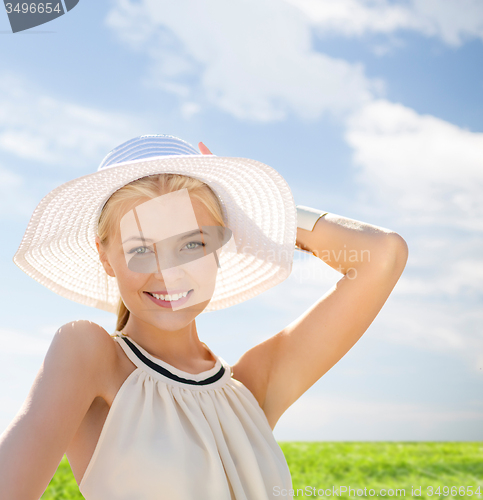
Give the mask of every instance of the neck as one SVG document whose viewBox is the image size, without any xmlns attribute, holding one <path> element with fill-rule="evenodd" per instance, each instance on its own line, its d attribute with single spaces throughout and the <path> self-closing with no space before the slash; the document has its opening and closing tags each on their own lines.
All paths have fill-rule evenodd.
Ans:
<svg viewBox="0 0 483 500">
<path fill-rule="evenodd" d="M 152 355 L 160 359 L 173 366 L 197 367 L 202 363 L 208 361 L 212 362 L 213 358 L 211 354 L 198 337 L 196 323 L 194 319 L 186 326 L 178 330 L 163 330 L 136 317 L 131 314 L 130 315 L 122 333 L 133 339 L 137 343 Z"/>
</svg>

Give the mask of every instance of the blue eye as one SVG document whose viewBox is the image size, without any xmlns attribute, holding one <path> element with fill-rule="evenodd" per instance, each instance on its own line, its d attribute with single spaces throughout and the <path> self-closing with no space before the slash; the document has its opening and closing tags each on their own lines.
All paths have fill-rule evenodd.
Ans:
<svg viewBox="0 0 483 500">
<path fill-rule="evenodd" d="M 194 247 L 188 248 L 188 250 L 196 250 L 199 246 L 204 247 L 205 245 L 205 244 L 201 242 L 197 242 L 193 241 L 187 244 L 186 246 L 187 248 L 189 244 L 190 245 L 194 244 L 198 246 Z"/>
<path fill-rule="evenodd" d="M 135 248 L 128 252 L 129 254 L 133 254 L 133 253 L 137 255 L 144 255 L 150 250 L 146 247 L 143 246 Z M 138 252 L 138 250 L 143 250 L 145 251 Z"/>
</svg>

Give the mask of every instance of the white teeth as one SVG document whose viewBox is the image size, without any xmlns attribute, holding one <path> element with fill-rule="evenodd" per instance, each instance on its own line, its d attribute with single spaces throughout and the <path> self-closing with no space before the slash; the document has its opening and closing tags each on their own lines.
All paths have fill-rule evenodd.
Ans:
<svg viewBox="0 0 483 500">
<path fill-rule="evenodd" d="M 175 301 L 187 296 L 188 292 L 182 292 L 184 293 L 170 295 L 168 294 L 164 295 L 160 294 L 156 294 L 152 293 L 152 294 L 155 298 L 167 301 Z"/>
</svg>

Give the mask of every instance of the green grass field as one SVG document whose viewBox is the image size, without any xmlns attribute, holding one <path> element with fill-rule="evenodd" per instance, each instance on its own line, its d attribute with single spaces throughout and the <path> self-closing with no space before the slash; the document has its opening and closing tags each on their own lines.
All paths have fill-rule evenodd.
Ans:
<svg viewBox="0 0 483 500">
<path fill-rule="evenodd" d="M 430 442 L 426 443 L 394 442 L 325 442 L 321 443 L 297 442 L 281 442 L 280 445 L 285 455 L 292 474 L 294 498 L 298 499 L 311 498 L 350 498 L 378 496 L 414 498 L 440 498 L 475 497 L 471 500 L 483 500 L 483 442 Z M 65 456 L 41 500 L 67 500 L 82 499 L 66 458 Z M 274 498 L 288 498 L 281 490 Z M 347 487 L 347 493 L 342 492 L 341 487 Z M 349 487 L 353 489 L 349 497 Z M 421 487 L 421 495 L 417 494 Z"/>
</svg>

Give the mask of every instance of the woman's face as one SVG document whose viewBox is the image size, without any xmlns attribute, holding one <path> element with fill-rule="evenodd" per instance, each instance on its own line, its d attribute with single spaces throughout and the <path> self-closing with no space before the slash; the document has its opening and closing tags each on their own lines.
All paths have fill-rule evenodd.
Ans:
<svg viewBox="0 0 483 500">
<path fill-rule="evenodd" d="M 162 330 L 178 330 L 187 325 L 206 308 L 213 295 L 218 269 L 217 251 L 221 246 L 219 236 L 222 231 L 203 204 L 190 196 L 185 188 L 147 201 L 141 201 L 124 212 L 116 232 L 111 237 L 111 242 L 104 256 L 100 253 L 107 273 L 116 277 L 123 302 L 133 316 Z"/>
</svg>

